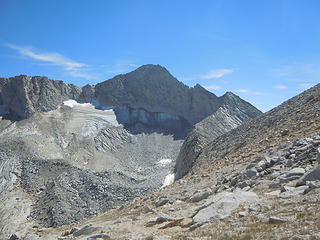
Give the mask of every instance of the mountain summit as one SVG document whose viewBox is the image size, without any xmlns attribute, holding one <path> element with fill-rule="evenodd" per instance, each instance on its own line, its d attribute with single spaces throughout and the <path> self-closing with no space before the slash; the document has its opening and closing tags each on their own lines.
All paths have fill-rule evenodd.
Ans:
<svg viewBox="0 0 320 240">
<path fill-rule="evenodd" d="M 192 125 L 198 122 L 213 113 L 226 102 L 230 102 L 235 95 L 227 94 L 222 97 L 218 97 L 198 84 L 191 88 L 180 82 L 174 77 L 163 67 L 159 65 L 144 65 L 132 72 L 117 76 L 95 86 L 95 95 L 101 104 L 106 105 L 115 105 L 124 104 L 134 108 L 142 108 L 148 111 L 155 112 L 165 112 L 174 115 L 180 116 L 184 118 Z M 261 112 L 240 98 L 237 98 L 238 105 L 246 108 L 250 113 L 250 118 L 257 117 Z"/>
</svg>

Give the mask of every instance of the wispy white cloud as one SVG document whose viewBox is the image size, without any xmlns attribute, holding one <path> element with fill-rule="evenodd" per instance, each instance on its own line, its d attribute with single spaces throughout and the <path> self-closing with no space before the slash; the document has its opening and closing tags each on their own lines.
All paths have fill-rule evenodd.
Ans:
<svg viewBox="0 0 320 240">
<path fill-rule="evenodd" d="M 224 75 L 233 73 L 235 71 L 232 69 L 214 69 L 210 71 L 206 74 L 199 77 L 201 78 L 204 79 L 215 79 L 223 77 Z"/>
<path fill-rule="evenodd" d="M 220 79 L 221 78 L 226 75 L 229 74 L 233 73 L 236 70 L 232 69 L 226 69 L 222 68 L 220 69 L 213 69 L 208 72 L 205 74 L 201 74 L 185 77 L 177 77 L 182 81 L 187 81 L 202 80 L 219 79 L 219 81 L 219 82 L 223 84 L 227 84 L 228 82 L 225 81 Z"/>
<path fill-rule="evenodd" d="M 129 60 L 118 60 L 113 66 L 103 65 L 101 66 L 106 69 L 108 69 L 104 71 L 108 74 L 122 74 L 127 72 L 133 70 L 133 69 L 138 67 L 138 65 Z"/>
<path fill-rule="evenodd" d="M 66 57 L 58 53 L 52 52 L 51 53 L 45 52 L 40 53 L 39 51 L 35 51 L 32 47 L 24 47 L 11 44 L 7 44 L 8 47 L 17 51 L 22 55 L 38 61 L 48 63 L 57 66 L 62 67 L 62 69 L 72 76 L 77 77 L 83 78 L 89 80 L 96 79 L 96 78 L 95 74 L 89 72 L 89 66 L 86 64 L 77 62 Z"/>
<path fill-rule="evenodd" d="M 282 81 L 286 81 L 290 87 L 290 89 L 296 89 L 298 93 L 311 87 L 318 83 L 320 79 L 320 63 L 294 63 L 282 66 L 281 66 L 276 69 L 273 69 L 272 74 L 276 77 Z"/>
<path fill-rule="evenodd" d="M 263 96 L 269 95 L 267 93 L 258 91 L 253 91 L 249 89 L 235 89 L 237 90 L 233 90 L 235 91 L 233 92 L 240 93 L 248 95 Z"/>
<path fill-rule="evenodd" d="M 300 86 L 299 87 L 304 90 L 311 88 L 313 85 L 314 87 L 314 84 L 308 83 L 302 83 L 298 85 Z"/>
<path fill-rule="evenodd" d="M 275 87 L 275 88 L 283 90 L 287 89 L 288 87 L 284 85 L 278 85 L 276 86 Z"/>
<path fill-rule="evenodd" d="M 250 91 L 247 89 L 238 89 L 236 90 L 235 91 L 235 92 L 240 93 L 247 93 Z"/>
<path fill-rule="evenodd" d="M 278 68 L 272 70 L 273 74 L 274 75 L 282 78 L 296 81 L 302 79 L 310 78 L 311 79 L 319 76 L 320 70 L 319 68 L 320 66 L 319 64 L 303 63 L 292 63 L 294 64 L 285 65 Z"/>
<path fill-rule="evenodd" d="M 187 81 L 192 81 L 198 79 L 195 77 L 177 77 L 179 80 L 184 82 Z"/>
<path fill-rule="evenodd" d="M 264 92 L 256 91 L 252 91 L 251 93 L 252 95 L 261 96 L 267 96 L 268 94 Z"/>
<path fill-rule="evenodd" d="M 205 89 L 210 90 L 217 90 L 221 89 L 221 86 L 215 85 L 207 85 L 209 86 L 204 86 Z"/>
</svg>

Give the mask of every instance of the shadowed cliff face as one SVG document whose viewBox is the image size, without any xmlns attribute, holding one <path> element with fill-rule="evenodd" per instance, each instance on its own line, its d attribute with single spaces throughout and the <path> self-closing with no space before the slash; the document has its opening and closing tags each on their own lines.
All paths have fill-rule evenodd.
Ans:
<svg viewBox="0 0 320 240">
<path fill-rule="evenodd" d="M 160 112 L 149 112 L 144 109 L 140 108 L 131 108 L 127 106 L 122 106 L 114 108 L 117 119 L 117 121 L 133 134 L 146 133 L 154 133 L 152 132 L 162 133 L 166 135 L 173 135 L 175 139 L 184 139 L 191 127 L 190 123 L 182 117 Z"/>
</svg>

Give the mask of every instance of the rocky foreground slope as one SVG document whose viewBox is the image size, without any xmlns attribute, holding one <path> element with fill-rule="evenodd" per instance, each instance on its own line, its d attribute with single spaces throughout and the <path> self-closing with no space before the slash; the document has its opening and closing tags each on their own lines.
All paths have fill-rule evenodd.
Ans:
<svg viewBox="0 0 320 240">
<path fill-rule="evenodd" d="M 135 199 L 96 217 L 84 221 L 77 225 L 70 225 L 55 229 L 35 228 L 29 233 L 44 239 L 189 239 L 320 239 L 320 164 L 320 137 L 319 133 L 320 125 L 320 86 L 319 84 L 258 118 L 224 134 L 203 147 L 187 175 L 178 180 L 171 185 L 155 193 Z"/>
</svg>

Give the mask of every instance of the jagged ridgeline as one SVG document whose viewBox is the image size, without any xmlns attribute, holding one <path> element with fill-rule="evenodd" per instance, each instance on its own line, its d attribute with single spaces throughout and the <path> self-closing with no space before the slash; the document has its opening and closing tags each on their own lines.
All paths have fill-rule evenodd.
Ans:
<svg viewBox="0 0 320 240">
<path fill-rule="evenodd" d="M 81 87 L 42 77 L 29 77 L 24 75 L 0 79 L 0 172 L 0 209 L 8 209 L 0 213 L 0 232 L 5 236 L 15 233 L 25 234 L 24 229 L 31 229 L 34 223 L 49 227 L 72 223 L 102 212 L 131 199 L 152 192 L 173 181 L 173 169 L 183 140 L 193 125 L 204 119 L 205 124 L 195 125 L 194 129 L 200 127 L 209 129 L 211 138 L 216 137 L 248 120 L 258 116 L 261 112 L 248 103 L 231 93 L 218 97 L 199 85 L 189 88 L 171 75 L 165 68 L 158 65 L 144 65 L 132 72 L 118 76 L 96 85 L 88 85 Z"/>
<path fill-rule="evenodd" d="M 197 84 L 194 88 L 190 88 L 177 80 L 163 67 L 159 65 L 144 65 L 139 68 L 129 73 L 119 75 L 111 79 L 95 85 L 87 85 L 83 87 L 78 87 L 71 84 L 66 84 L 61 81 L 52 80 L 45 77 L 31 77 L 23 75 L 10 78 L 0 78 L 0 99 L 1 111 L 4 118 L 15 120 L 19 120 L 27 118 L 36 112 L 44 112 L 56 109 L 65 101 L 69 99 L 73 99 L 81 103 L 93 103 L 96 108 L 113 107 L 117 116 L 119 122 L 122 123 L 133 131 L 141 131 L 139 124 L 149 128 L 176 134 L 180 138 L 185 136 L 191 126 L 214 113 L 223 106 L 228 106 L 233 107 L 234 97 L 233 93 L 228 93 L 221 97 L 218 97 Z M 237 101 L 237 106 L 244 114 L 240 120 L 247 120 L 258 116 L 261 112 L 251 105 L 239 98 Z"/>
</svg>

